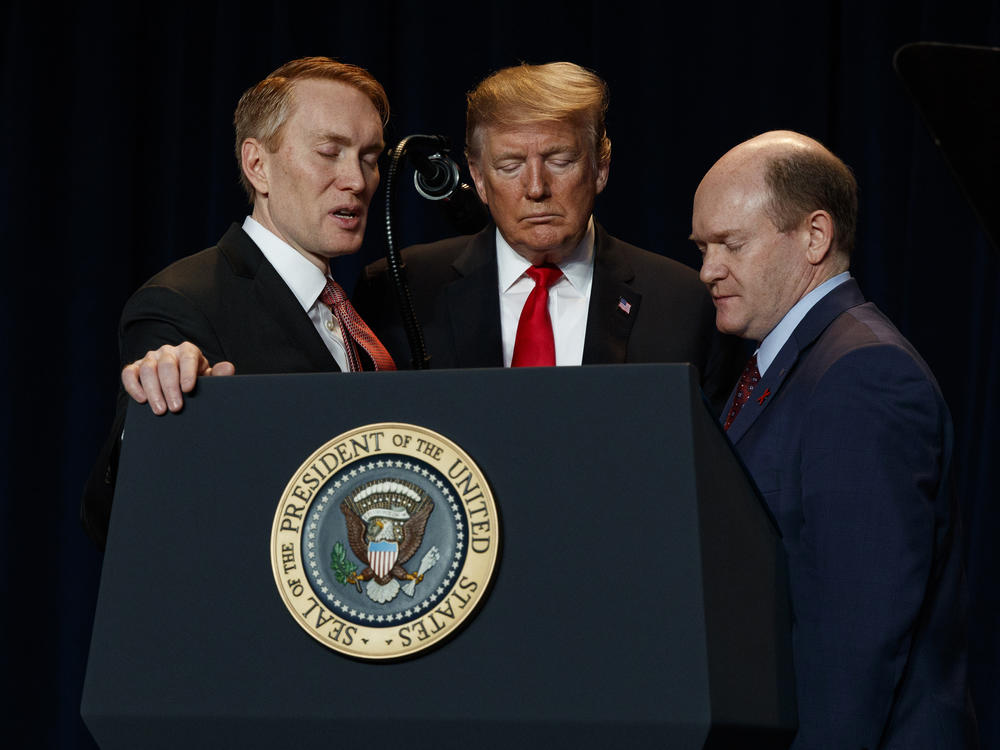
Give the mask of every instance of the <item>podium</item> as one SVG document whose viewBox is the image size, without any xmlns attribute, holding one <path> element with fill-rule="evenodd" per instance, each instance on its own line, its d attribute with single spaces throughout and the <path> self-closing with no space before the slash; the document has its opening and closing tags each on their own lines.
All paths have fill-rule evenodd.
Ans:
<svg viewBox="0 0 1000 750">
<path fill-rule="evenodd" d="M 695 370 L 688 365 L 611 365 L 579 367 L 203 378 L 180 414 L 157 417 L 134 404 L 128 415 L 82 703 L 83 718 L 102 749 L 305 747 L 309 745 L 503 748 L 656 746 L 669 748 L 788 747 L 796 726 L 784 555 L 774 525 L 700 396 Z M 434 430 L 462 447 L 488 478 L 499 511 L 502 546 L 492 586 L 480 609 L 452 639 L 412 658 L 388 662 L 354 660 L 324 647 L 295 623 L 276 586 L 269 553 L 272 522 L 287 481 L 313 451 L 340 433 L 381 421 L 407 423 Z"/>
</svg>

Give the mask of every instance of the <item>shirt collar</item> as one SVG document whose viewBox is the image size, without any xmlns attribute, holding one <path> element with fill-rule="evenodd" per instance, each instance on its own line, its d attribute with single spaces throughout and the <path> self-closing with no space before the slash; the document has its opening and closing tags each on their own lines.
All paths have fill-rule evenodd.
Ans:
<svg viewBox="0 0 1000 750">
<path fill-rule="evenodd" d="M 243 224 L 243 230 L 247 233 L 295 296 L 304 310 L 308 312 L 315 303 L 326 284 L 326 275 L 312 262 L 251 217 L 247 216 Z"/>
<path fill-rule="evenodd" d="M 558 265 L 564 276 L 575 290 L 582 292 L 586 289 L 592 274 L 594 256 L 595 232 L 593 217 L 588 220 L 587 229 L 579 244 L 569 256 Z M 496 240 L 499 286 L 501 293 L 507 292 L 525 273 L 531 264 L 508 244 L 497 227 L 496 232 Z"/>
<path fill-rule="evenodd" d="M 778 324 L 762 341 L 757 352 L 757 362 L 759 373 L 763 375 L 798 325 L 811 309 L 816 304 L 832 290 L 851 278 L 849 272 L 845 271 L 830 278 L 809 292 L 788 311 Z"/>
</svg>

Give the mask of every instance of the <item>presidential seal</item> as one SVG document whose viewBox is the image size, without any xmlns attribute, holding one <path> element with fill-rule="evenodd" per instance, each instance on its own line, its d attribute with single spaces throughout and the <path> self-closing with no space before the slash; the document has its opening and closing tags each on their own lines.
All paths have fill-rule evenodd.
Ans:
<svg viewBox="0 0 1000 750">
<path fill-rule="evenodd" d="M 458 446 L 440 434 L 411 424 L 383 423 L 360 427 L 335 437 L 312 454 L 298 469 L 281 496 L 272 526 L 271 559 L 275 579 L 284 603 L 300 626 L 322 644 L 344 654 L 364 659 L 383 660 L 413 655 L 449 637 L 481 604 L 496 565 L 499 545 L 499 521 L 493 497 L 481 471 Z"/>
</svg>

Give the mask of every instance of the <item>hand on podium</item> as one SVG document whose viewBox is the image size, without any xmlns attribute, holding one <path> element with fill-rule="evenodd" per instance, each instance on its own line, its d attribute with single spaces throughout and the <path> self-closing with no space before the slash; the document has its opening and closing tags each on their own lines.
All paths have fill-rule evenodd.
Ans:
<svg viewBox="0 0 1000 750">
<path fill-rule="evenodd" d="M 176 346 L 164 345 L 123 368 L 121 378 L 125 391 L 138 403 L 148 403 L 154 414 L 163 416 L 168 410 L 175 413 L 183 408 L 183 394 L 193 391 L 199 376 L 224 376 L 235 374 L 235 366 L 227 361 L 221 361 L 212 366 L 197 346 L 189 341 Z"/>
</svg>

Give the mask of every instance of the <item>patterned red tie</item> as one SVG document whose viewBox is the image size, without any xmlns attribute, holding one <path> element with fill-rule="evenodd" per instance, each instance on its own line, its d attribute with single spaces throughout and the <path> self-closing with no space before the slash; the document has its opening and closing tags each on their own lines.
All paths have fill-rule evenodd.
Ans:
<svg viewBox="0 0 1000 750">
<path fill-rule="evenodd" d="M 371 330 L 364 322 L 348 299 L 341 286 L 328 277 L 319 299 L 329 307 L 340 323 L 350 370 L 356 372 L 363 370 L 355 345 L 360 345 L 370 356 L 377 371 L 396 369 L 394 362 L 384 347 Z"/>
<path fill-rule="evenodd" d="M 521 312 L 517 329 L 511 367 L 535 366 L 555 366 L 555 349 L 552 325 L 548 309 L 548 288 L 562 276 L 561 270 L 554 265 L 530 266 L 526 273 L 535 281 L 535 286 L 529 295 Z"/>
<path fill-rule="evenodd" d="M 760 380 L 760 374 L 757 365 L 756 353 L 748 362 L 741 375 L 733 402 L 732 406 L 726 418 L 724 425 L 724 430 L 728 430 L 741 409 L 748 399 L 752 391 Z"/>
</svg>

